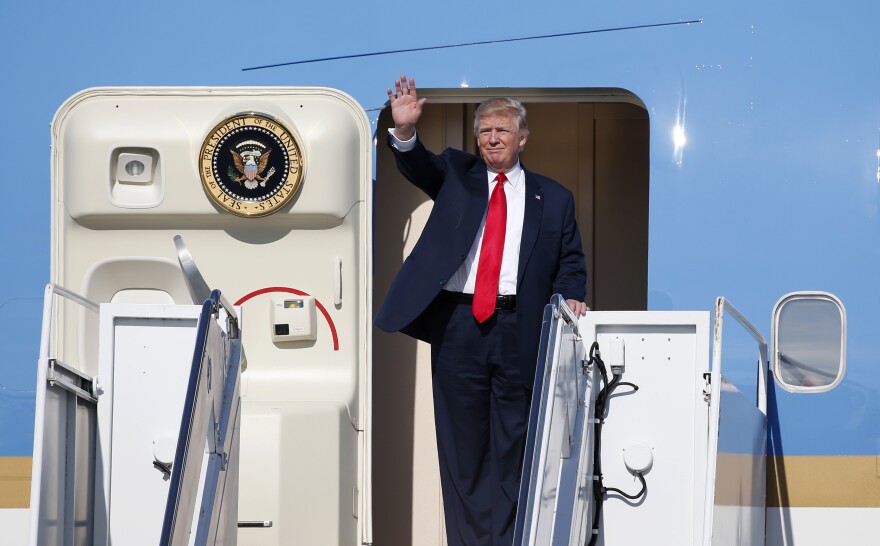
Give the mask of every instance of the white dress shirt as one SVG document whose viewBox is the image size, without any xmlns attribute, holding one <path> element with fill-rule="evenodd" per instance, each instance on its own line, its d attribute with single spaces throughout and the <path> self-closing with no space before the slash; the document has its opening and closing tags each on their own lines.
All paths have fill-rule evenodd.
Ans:
<svg viewBox="0 0 880 546">
<path fill-rule="evenodd" d="M 504 188 L 507 205 L 507 219 L 501 268 L 498 291 L 499 295 L 511 295 L 516 294 L 518 263 L 525 207 L 525 174 L 518 161 L 515 166 L 504 174 L 509 178 Z M 479 259 L 488 208 L 488 198 L 487 207 L 484 211 L 476 237 L 464 262 L 444 287 L 445 290 L 473 294 L 475 285 Z M 393 129 L 389 129 L 393 147 L 403 152 L 413 150 L 416 140 L 415 134 L 410 140 L 402 141 L 396 137 Z M 491 194 L 497 184 L 496 177 L 498 173 L 487 167 L 487 196 Z"/>
</svg>

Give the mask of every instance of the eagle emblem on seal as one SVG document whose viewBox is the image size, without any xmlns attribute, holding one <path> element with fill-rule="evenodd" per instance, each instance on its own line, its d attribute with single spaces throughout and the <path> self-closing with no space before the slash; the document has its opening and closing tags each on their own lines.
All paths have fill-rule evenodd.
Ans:
<svg viewBox="0 0 880 546">
<path fill-rule="evenodd" d="M 265 187 L 267 180 L 275 173 L 275 167 L 271 168 L 264 177 L 262 175 L 268 164 L 270 154 L 272 150 L 259 142 L 248 140 L 240 143 L 229 150 L 233 158 L 235 172 L 230 166 L 228 174 L 232 182 L 241 183 L 248 189 L 253 189 L 258 186 Z"/>
</svg>

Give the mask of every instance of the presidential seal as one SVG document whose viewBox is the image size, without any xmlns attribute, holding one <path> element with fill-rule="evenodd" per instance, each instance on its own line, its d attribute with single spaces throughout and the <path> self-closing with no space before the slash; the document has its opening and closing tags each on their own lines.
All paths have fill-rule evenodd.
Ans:
<svg viewBox="0 0 880 546">
<path fill-rule="evenodd" d="M 260 113 L 246 113 L 230 117 L 215 126 L 204 140 L 200 155 L 200 175 L 204 189 L 214 202 L 228 212 L 245 217 L 257 217 L 269 215 L 281 209 L 297 192 L 302 182 L 304 163 L 301 144 L 296 136 L 274 117 Z"/>
</svg>

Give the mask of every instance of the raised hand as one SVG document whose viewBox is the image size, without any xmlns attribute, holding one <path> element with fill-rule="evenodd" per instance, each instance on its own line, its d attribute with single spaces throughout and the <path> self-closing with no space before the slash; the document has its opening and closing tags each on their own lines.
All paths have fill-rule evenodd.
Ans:
<svg viewBox="0 0 880 546">
<path fill-rule="evenodd" d="M 400 79 L 394 82 L 394 92 L 390 87 L 386 89 L 392 109 L 392 117 L 395 124 L 395 136 L 401 140 L 409 140 L 414 134 L 416 125 L 422 113 L 422 108 L 427 98 L 418 99 L 414 78 L 407 79 L 405 75 L 401 75 Z"/>
</svg>

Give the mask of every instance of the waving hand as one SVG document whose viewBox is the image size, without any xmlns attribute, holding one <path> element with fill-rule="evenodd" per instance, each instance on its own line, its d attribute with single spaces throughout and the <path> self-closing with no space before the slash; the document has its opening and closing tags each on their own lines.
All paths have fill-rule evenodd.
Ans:
<svg viewBox="0 0 880 546">
<path fill-rule="evenodd" d="M 386 89 L 392 109 L 392 117 L 395 124 L 395 135 L 401 140 L 409 140 L 414 134 L 416 125 L 422 113 L 422 108 L 427 98 L 418 99 L 414 78 L 407 79 L 405 75 L 401 75 L 400 79 L 394 82 L 394 92 L 390 87 Z"/>
</svg>

